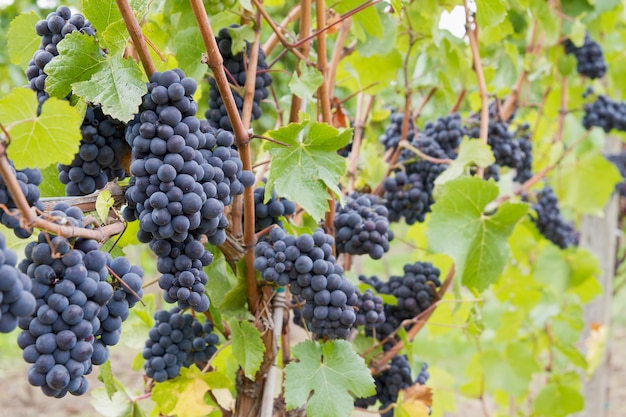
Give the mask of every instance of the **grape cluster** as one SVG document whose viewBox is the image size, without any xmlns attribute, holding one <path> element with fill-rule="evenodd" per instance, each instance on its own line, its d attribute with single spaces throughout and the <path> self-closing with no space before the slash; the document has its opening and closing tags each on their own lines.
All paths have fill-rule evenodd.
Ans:
<svg viewBox="0 0 626 417">
<path fill-rule="evenodd" d="M 201 313 L 208 309 L 209 301 L 204 291 L 208 278 L 203 268 L 214 259 L 201 242 L 204 235 L 212 245 L 221 245 L 225 241 L 228 222 L 223 208 L 230 204 L 234 196 L 243 193 L 244 186 L 251 186 L 254 181 L 253 173 L 242 171 L 242 164 L 237 151 L 233 147 L 234 139 L 231 132 L 222 130 L 202 132 L 200 121 L 196 118 L 197 104 L 192 97 L 197 87 L 195 80 L 186 77 L 180 69 L 153 73 L 139 114 L 126 130 L 126 140 L 132 147 L 131 181 L 126 193 L 128 205 L 123 214 L 128 221 L 139 219 L 140 223 L 138 238 L 141 242 L 148 243 L 158 257 L 157 268 L 162 275 L 159 282 L 167 302 L 177 302 L 180 308 L 192 307 Z"/>
<path fill-rule="evenodd" d="M 161 310 L 156 313 L 154 326 L 149 332 L 149 337 L 146 342 L 142 355 L 145 360 L 144 367 L 147 376 L 159 383 L 179 376 L 181 367 L 188 367 L 194 364 L 201 366 L 209 360 L 217 350 L 216 345 L 219 341 L 218 337 L 213 332 L 213 325 L 208 321 L 202 324 L 190 314 L 186 313 L 175 307 L 169 311 Z"/>
<path fill-rule="evenodd" d="M 50 96 L 44 91 L 47 74 L 44 71 L 45 67 L 54 57 L 58 55 L 57 45 L 67 34 L 77 31 L 93 36 L 95 35 L 95 30 L 87 20 L 80 14 L 72 14 L 68 6 L 60 6 L 53 12 L 49 14 L 45 20 L 39 20 L 35 26 L 36 33 L 41 37 L 40 47 L 35 53 L 27 68 L 26 73 L 31 89 L 36 90 L 40 105 Z"/>
<path fill-rule="evenodd" d="M 121 334 L 121 324 L 129 317 L 129 309 L 133 307 L 141 298 L 143 294 L 142 285 L 144 273 L 140 267 L 131 264 L 126 258 L 120 257 L 113 259 L 107 253 L 107 268 L 112 276 L 111 284 L 113 292 L 113 295 L 106 305 L 101 308 L 98 317 L 102 323 L 101 327 L 94 335 L 98 337 L 107 345 L 112 346 L 118 344 Z M 85 265 L 90 264 L 87 254 L 85 257 Z"/>
<path fill-rule="evenodd" d="M 377 295 L 375 295 L 369 288 L 362 293 L 359 293 L 357 303 L 355 307 L 357 311 L 356 325 L 364 326 L 366 329 L 371 330 L 383 324 L 386 320 L 382 298 Z"/>
<path fill-rule="evenodd" d="M 302 309 L 302 316 L 307 323 L 308 329 L 317 335 L 332 338 L 347 338 L 356 319 L 354 308 L 358 300 L 357 289 L 343 275 L 343 269 L 335 263 L 335 258 L 332 254 L 333 237 L 318 228 L 312 235 L 304 234 L 297 238 L 288 234 L 280 228 L 273 228 L 265 240 L 258 242 L 255 248 L 255 258 L 254 266 L 265 280 L 282 286 L 290 284 L 291 292 L 306 302 Z"/>
<path fill-rule="evenodd" d="M 370 195 L 358 193 L 347 197 L 344 205 L 337 208 L 334 224 L 337 231 L 336 238 L 337 252 L 355 255 L 367 254 L 374 259 L 380 259 L 389 249 L 389 242 L 393 237 L 393 233 L 389 228 L 388 209 L 380 203 L 377 197 Z"/>
<path fill-rule="evenodd" d="M 246 42 L 245 52 L 232 53 L 232 38 L 228 28 L 222 28 L 218 33 L 216 41 L 224 61 L 224 67 L 230 83 L 237 87 L 245 86 L 247 66 L 246 57 L 250 55 L 250 44 Z M 209 108 L 204 115 L 213 127 L 232 131 L 232 126 L 227 114 L 225 106 L 214 78 L 209 78 Z M 254 98 L 252 106 L 251 120 L 255 120 L 261 117 L 262 113 L 260 106 L 260 102 L 269 96 L 268 88 L 272 83 L 272 76 L 267 72 L 268 68 L 263 49 L 259 48 Z M 231 89 L 240 116 L 243 109 L 243 97 L 232 87 Z"/>
<path fill-rule="evenodd" d="M 424 362 L 420 371 L 415 381 L 417 383 L 423 385 L 425 385 L 427 381 L 430 378 L 430 374 L 428 370 L 428 363 Z"/>
<path fill-rule="evenodd" d="M 40 192 L 38 187 L 41 183 L 43 178 L 41 171 L 37 168 L 25 168 L 20 170 L 16 170 L 12 162 L 10 162 L 12 172 L 30 207 L 35 207 L 40 210 L 43 210 L 43 206 L 40 200 Z M 9 211 L 0 210 L 0 222 L 8 228 L 13 229 L 16 236 L 20 238 L 26 238 L 32 235 L 32 231 L 20 226 L 21 215 L 9 190 L 4 180 L 0 176 L 0 204 L 4 205 Z"/>
<path fill-rule="evenodd" d="M 390 117 L 390 124 L 386 126 L 384 133 L 380 136 L 379 140 L 383 145 L 386 150 L 397 147 L 400 141 L 403 121 L 404 117 L 404 113 L 393 110 Z M 409 127 L 406 140 L 412 142 L 415 136 L 415 130 L 411 118 L 409 118 Z"/>
<path fill-rule="evenodd" d="M 60 182 L 66 185 L 66 196 L 76 196 L 89 194 L 99 189 L 103 189 L 109 180 L 125 178 L 126 173 L 122 166 L 122 158 L 131 150 L 124 138 L 125 125 L 102 112 L 101 106 L 88 106 L 81 129 L 82 138 L 79 149 L 70 165 L 57 164 Z"/>
<path fill-rule="evenodd" d="M 626 178 L 626 152 L 620 152 L 622 153 L 607 156 L 607 159 L 615 165 L 618 169 L 622 177 Z M 616 190 L 621 197 L 626 197 L 626 180 L 623 180 L 622 182 L 616 185 Z"/>
<path fill-rule="evenodd" d="M 500 166 L 505 166 L 511 168 L 517 168 L 523 166 L 526 155 L 522 150 L 519 142 L 509 130 L 509 124 L 505 122 L 501 122 L 496 119 L 490 119 L 488 133 L 488 142 L 493 152 L 495 159 L 495 163 Z M 478 126 L 474 126 L 468 131 L 468 136 L 472 138 L 480 138 L 480 130 Z"/>
<path fill-rule="evenodd" d="M 446 116 L 437 118 L 436 122 L 427 122 L 421 134 L 425 137 L 432 139 L 439 145 L 449 158 L 456 158 L 456 151 L 458 148 L 463 137 L 465 136 L 466 132 L 461 123 L 461 118 L 460 113 L 456 112 Z"/>
<path fill-rule="evenodd" d="M 17 257 L 16 253 L 6 247 L 6 239 L 4 235 L 0 234 L 0 333 L 8 333 L 14 330 L 17 325 L 18 318 L 28 317 L 35 311 L 36 305 L 36 301 L 34 297 L 30 292 L 32 285 L 28 276 L 16 268 L 17 261 Z"/>
<path fill-rule="evenodd" d="M 598 95 L 594 102 L 585 104 L 585 114 L 583 120 L 583 125 L 587 130 L 595 126 L 601 128 L 607 133 L 614 129 L 620 131 L 626 131 L 626 102 L 621 102 L 615 101 L 604 95 Z"/>
<path fill-rule="evenodd" d="M 577 62 L 577 70 L 579 74 L 586 76 L 592 79 L 601 78 L 606 74 L 607 66 L 603 54 L 602 49 L 598 43 L 592 40 L 588 31 L 585 35 L 584 44 L 580 47 L 576 47 L 568 38 L 563 42 L 566 53 L 575 55 Z"/>
<path fill-rule="evenodd" d="M 422 178 L 419 174 L 415 173 L 408 174 L 403 171 L 397 171 L 385 179 L 383 183 L 385 204 L 388 210 L 388 217 L 390 222 L 398 222 L 404 217 L 407 224 L 411 225 L 415 223 L 424 221 L 426 213 L 430 211 L 431 199 L 431 195 L 424 186 Z"/>
<path fill-rule="evenodd" d="M 144 368 L 148 377 L 152 378 L 157 382 L 162 382 L 174 378 L 180 374 L 180 370 L 183 366 L 193 345 L 194 333 L 192 328 L 193 316 L 189 314 L 182 314 L 177 307 L 169 311 L 164 310 L 158 311 L 155 315 L 155 322 L 153 327 L 149 332 L 149 337 L 143 350 Z"/>
<path fill-rule="evenodd" d="M 547 239 L 562 249 L 578 244 L 579 235 L 573 224 L 567 221 L 561 216 L 557 197 L 552 188 L 546 185 L 541 191 L 537 193 L 537 202 L 531 206 L 538 215 L 533 220 L 541 234 Z"/>
<path fill-rule="evenodd" d="M 520 183 L 524 183 L 532 177 L 532 163 L 533 159 L 532 154 L 532 143 L 530 137 L 530 126 L 526 123 L 518 127 L 518 128 L 514 135 L 515 139 L 519 144 L 519 147 L 524 156 L 516 168 L 516 175 L 513 180 Z"/>
<path fill-rule="evenodd" d="M 81 238 L 69 240 L 60 236 L 53 236 L 41 231 L 37 241 L 29 243 L 25 250 L 26 257 L 19 265 L 20 270 L 31 278 L 31 292 L 37 301 L 37 309 L 33 315 L 19 320 L 18 325 L 23 330 L 17 339 L 25 361 L 32 364 L 28 372 L 29 384 L 40 387 L 46 395 L 60 398 L 67 394 L 82 395 L 87 389 L 87 381 L 84 376 L 92 371 L 92 366 L 104 363 L 109 355 L 107 346 L 117 343 L 119 339 L 118 329 L 122 319 L 108 321 L 102 312 L 114 296 L 113 288 L 108 281 L 107 254 L 100 252 L 97 241 Z M 62 202 L 49 215 L 58 223 L 79 228 L 83 227 L 83 212 Z"/>
<path fill-rule="evenodd" d="M 282 222 L 278 219 L 282 216 L 287 216 L 295 213 L 296 207 L 294 203 L 284 198 L 278 198 L 274 190 L 272 191 L 272 195 L 268 202 L 264 202 L 265 194 L 265 187 L 257 187 L 254 191 L 255 217 L 255 231 L 258 232 L 265 228 L 275 224 L 282 228 Z"/>
<path fill-rule="evenodd" d="M 411 372 L 410 364 L 406 355 L 398 355 L 393 358 L 388 369 L 375 376 L 376 395 L 363 399 L 357 399 L 354 404 L 358 407 L 366 408 L 373 405 L 379 400 L 381 404 L 379 409 L 384 409 L 397 401 L 400 390 L 410 387 L 413 383 Z M 392 417 L 394 413 L 392 409 L 380 415 L 383 417 Z"/>
<path fill-rule="evenodd" d="M 399 221 L 403 216 L 407 224 L 424 221 L 425 215 L 429 212 L 434 201 L 433 197 L 434 183 L 437 177 L 447 168 L 447 164 L 435 163 L 424 159 L 405 148 L 401 153 L 398 162 L 403 164 L 403 170 L 397 168 L 393 175 L 385 179 L 383 183 L 385 204 L 389 212 L 389 221 Z M 426 155 L 438 159 L 449 159 L 446 153 L 433 139 L 419 134 L 410 144 Z"/>
</svg>

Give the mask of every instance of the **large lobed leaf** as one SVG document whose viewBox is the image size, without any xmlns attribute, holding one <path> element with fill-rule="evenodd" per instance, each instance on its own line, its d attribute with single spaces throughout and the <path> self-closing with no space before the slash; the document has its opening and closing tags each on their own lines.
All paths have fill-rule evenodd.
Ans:
<svg viewBox="0 0 626 417">
<path fill-rule="evenodd" d="M 454 259 L 457 275 L 465 286 L 482 291 L 495 281 L 501 273 L 506 262 L 509 251 L 507 240 L 516 224 L 528 210 L 528 205 L 521 203 L 504 202 L 493 214 L 485 213 L 486 206 L 498 196 L 498 188 L 493 181 L 484 181 L 476 177 L 464 177 L 446 183 L 443 194 L 432 207 L 432 215 L 428 225 L 427 233 L 430 249 L 434 252 L 447 254 Z"/>
<path fill-rule="evenodd" d="M 248 378 L 253 379 L 263 360 L 263 355 L 265 348 L 258 329 L 251 323 L 247 321 L 239 321 L 236 319 L 231 319 L 229 323 L 231 330 L 231 338 L 233 355 L 241 367 Z"/>
<path fill-rule="evenodd" d="M 41 114 L 38 114 L 38 101 L 35 92 L 27 88 L 15 88 L 10 94 L 0 99 L 0 121 L 9 134 L 11 141 L 8 150 L 9 155 L 18 169 L 28 166 L 46 167 L 51 164 L 57 162 L 69 164 L 78 150 L 81 137 L 80 128 L 84 116 L 66 101 L 50 98 L 42 105 Z"/>
<path fill-rule="evenodd" d="M 363 359 L 354 352 L 349 342 L 338 340 L 321 343 L 314 341 L 304 341 L 293 347 L 292 352 L 297 361 L 289 363 L 285 368 L 285 380 L 284 385 L 287 408 L 292 409 L 306 405 L 307 415 L 313 417 L 348 417 L 354 408 L 354 397 L 366 397 L 375 394 L 375 388 L 373 379 Z"/>
<path fill-rule="evenodd" d="M 268 132 L 270 137 L 288 146 L 284 146 L 276 143 L 268 143 L 269 150 L 272 156 L 272 166 L 266 187 L 266 196 L 271 196 L 273 189 L 281 196 L 298 203 L 315 219 L 321 219 L 328 208 L 328 195 L 327 188 L 338 196 L 341 194 L 338 185 L 340 177 L 344 174 L 346 166 L 345 159 L 338 155 L 336 151 L 342 148 L 351 140 L 353 130 L 347 129 L 342 132 L 324 123 L 311 122 L 301 114 L 302 123 L 292 123 L 282 128 Z"/>
<path fill-rule="evenodd" d="M 32 11 L 30 12 L 21 14 L 11 21 L 10 27 L 7 34 L 8 51 L 11 62 L 25 69 L 40 45 L 41 39 L 34 30 L 25 30 L 25 28 L 34 28 L 40 17 Z"/>
</svg>

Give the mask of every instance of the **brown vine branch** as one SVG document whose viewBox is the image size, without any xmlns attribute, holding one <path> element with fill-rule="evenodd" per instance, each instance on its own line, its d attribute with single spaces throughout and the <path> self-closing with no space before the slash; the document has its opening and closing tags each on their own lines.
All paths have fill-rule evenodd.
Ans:
<svg viewBox="0 0 626 417">
<path fill-rule="evenodd" d="M 471 17 L 471 12 L 468 5 L 468 1 L 464 0 L 465 11 L 466 15 L 466 31 L 469 38 L 470 47 L 472 52 L 474 67 L 478 80 L 481 103 L 480 132 L 480 139 L 486 146 L 488 137 L 489 116 L 488 101 L 488 93 L 480 56 L 478 34 L 479 29 L 476 20 Z M 477 175 L 482 178 L 484 171 L 480 166 L 477 171 Z"/>
<path fill-rule="evenodd" d="M 292 8 L 288 14 L 278 26 L 277 28 L 280 32 L 280 29 L 284 28 L 299 17 L 301 13 L 301 5 L 297 5 Z M 263 45 L 263 49 L 266 56 L 270 54 L 279 41 L 279 38 L 276 32 L 273 32 L 271 36 L 268 39 Z"/>
<path fill-rule="evenodd" d="M 450 159 L 443 159 L 431 157 L 409 143 L 408 141 L 404 141 L 399 143 L 399 148 L 405 148 L 419 156 L 420 158 L 432 163 L 439 164 L 449 164 L 454 161 Z"/>
<path fill-rule="evenodd" d="M 567 116 L 567 92 L 568 78 L 565 76 L 563 76 L 561 84 L 561 88 L 560 105 L 557 130 L 555 138 L 555 142 L 561 142 L 562 140 L 566 114 Z"/>
<path fill-rule="evenodd" d="M 354 192 L 358 161 L 366 122 L 374 101 L 374 96 L 366 96 L 361 93 L 357 100 L 357 108 L 354 129 L 354 134 L 352 147 L 349 162 L 348 174 L 349 180 L 348 192 L 350 193 Z"/>
<path fill-rule="evenodd" d="M 455 103 L 450 112 L 450 113 L 454 113 L 458 111 L 466 95 L 467 91 L 466 89 L 462 89 L 460 93 L 458 94 L 457 99 Z"/>
<path fill-rule="evenodd" d="M 262 6 L 259 0 L 252 0 L 252 2 L 263 17 L 263 19 L 267 21 L 270 26 L 280 42 L 287 50 L 291 52 L 299 59 L 305 62 L 309 65 L 313 65 L 306 56 L 305 56 L 298 50 L 296 45 L 289 43 L 282 33 L 279 26 L 277 25 Z"/>
<path fill-rule="evenodd" d="M 124 0 L 116 0 L 116 3 L 124 20 L 127 29 L 131 37 L 133 44 L 148 77 L 149 77 L 157 70 L 153 62 L 146 44 L 145 39 L 128 1 Z"/>
<path fill-rule="evenodd" d="M 414 122 L 419 118 L 423 110 L 427 104 L 432 98 L 436 92 L 437 91 L 437 87 L 432 87 L 426 97 L 422 100 L 422 102 L 418 108 L 416 110 L 411 117 Z"/>
<path fill-rule="evenodd" d="M 250 136 L 238 112 L 223 66 L 223 59 L 219 51 L 203 2 L 199 0 L 190 0 L 191 5 L 207 51 L 206 63 L 212 71 L 220 94 L 224 102 L 229 120 L 233 128 L 236 143 L 238 147 L 244 170 L 251 170 L 251 157 L 249 144 Z M 253 266 L 254 260 L 253 248 L 256 242 L 254 230 L 255 224 L 253 189 L 249 187 L 244 189 L 244 231 L 245 253 L 247 272 L 246 276 L 247 286 L 247 295 L 248 307 L 253 314 L 259 304 L 259 294 L 256 279 L 256 273 Z"/>
<path fill-rule="evenodd" d="M 301 15 L 299 27 L 299 39 L 305 39 L 311 31 L 311 20 L 312 16 L 311 7 L 311 0 L 301 0 Z M 294 94 L 291 101 L 290 110 L 289 122 L 299 122 L 299 113 L 303 104 L 303 100 L 298 96 Z M 303 56 L 308 57 L 310 52 L 311 44 L 310 42 L 303 42 L 298 49 Z M 297 59 L 295 69 L 299 76 L 300 73 L 299 66 L 299 61 Z"/>
</svg>

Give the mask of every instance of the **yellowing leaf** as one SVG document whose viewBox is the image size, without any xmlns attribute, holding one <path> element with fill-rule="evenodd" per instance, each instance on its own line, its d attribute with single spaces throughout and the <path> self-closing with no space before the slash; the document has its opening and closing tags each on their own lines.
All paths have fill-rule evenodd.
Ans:
<svg viewBox="0 0 626 417">
<path fill-rule="evenodd" d="M 607 337 L 607 329 L 606 325 L 598 323 L 592 323 L 589 337 L 585 341 L 586 348 L 587 350 L 586 357 L 588 365 L 587 366 L 586 373 L 587 379 L 589 379 L 601 363 L 604 357 Z"/>
<path fill-rule="evenodd" d="M 217 406 L 213 404 L 208 404 L 205 400 L 205 394 L 209 391 L 210 387 L 206 380 L 206 376 L 195 366 L 190 368 L 182 368 L 180 376 L 171 380 L 161 383 L 157 383 L 152 392 L 152 397 L 161 413 L 172 416 L 185 417 L 196 417 L 206 415 L 212 412 Z"/>
<path fill-rule="evenodd" d="M 51 98 L 45 101 L 39 114 L 36 93 L 28 88 L 15 88 L 11 93 L 0 99 L 0 121 L 8 132 L 11 140 L 8 150 L 9 156 L 14 162 L 17 169 L 29 166 L 37 166 L 41 168 L 57 162 L 68 164 L 73 160 L 74 155 L 78 149 L 81 137 L 80 127 L 84 116 L 70 105 L 67 101 Z"/>
</svg>

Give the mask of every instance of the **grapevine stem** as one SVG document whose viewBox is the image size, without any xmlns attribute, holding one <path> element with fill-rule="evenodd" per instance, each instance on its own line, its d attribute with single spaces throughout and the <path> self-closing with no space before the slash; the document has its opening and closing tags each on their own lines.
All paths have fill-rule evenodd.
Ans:
<svg viewBox="0 0 626 417">
<path fill-rule="evenodd" d="M 280 340 L 282 332 L 283 320 L 285 308 L 285 293 L 283 288 L 283 291 L 279 291 L 275 294 L 272 305 L 273 307 L 273 336 L 274 340 L 273 347 L 274 352 L 273 356 L 274 360 L 268 372 L 265 382 L 263 393 L 263 398 L 261 410 L 261 417 L 272 417 L 274 400 L 274 391 L 277 372 L 277 365 L 276 361 L 278 356 L 278 352 L 280 345 Z"/>
<path fill-rule="evenodd" d="M 307 36 L 311 31 L 311 0 L 301 0 L 301 9 L 302 9 L 299 27 L 299 38 L 302 39 Z M 289 122 L 299 122 L 299 112 L 303 104 L 303 99 L 292 93 Z M 298 49 L 304 57 L 308 57 L 311 46 L 311 42 L 303 42 Z M 296 61 L 295 71 L 300 75 L 299 65 L 299 61 Z"/>
<path fill-rule="evenodd" d="M 152 60 L 143 35 L 141 29 L 127 0 L 116 0 L 116 3 L 125 22 L 126 26 L 141 62 L 148 77 L 148 78 L 157 70 Z"/>
<path fill-rule="evenodd" d="M 467 91 L 466 89 L 462 89 L 460 93 L 458 94 L 456 102 L 450 112 L 450 113 L 454 113 L 458 111 L 466 95 Z"/>
<path fill-rule="evenodd" d="M 230 122 L 233 128 L 236 143 L 238 147 L 244 170 L 251 170 L 251 156 L 249 144 L 250 136 L 238 112 L 235 101 L 223 68 L 223 59 L 220 53 L 202 0 L 190 0 L 191 5 L 207 50 L 207 56 L 206 63 L 213 72 L 219 92 L 224 102 Z M 246 277 L 248 307 L 253 314 L 259 304 L 259 296 L 256 279 L 256 273 L 253 266 L 254 260 L 253 248 L 256 242 L 254 230 L 255 226 L 254 201 L 253 190 L 250 186 L 244 189 L 244 233 L 245 255 L 247 270 Z"/>
<path fill-rule="evenodd" d="M 283 35 L 279 27 L 273 20 L 262 6 L 259 0 L 252 0 L 252 2 L 259 11 L 263 17 L 268 23 L 276 35 L 283 46 L 290 51 L 299 59 L 305 61 L 309 65 L 313 64 L 297 49 L 297 45 L 293 45 L 289 43 Z"/>
<path fill-rule="evenodd" d="M 426 97 L 423 99 L 419 107 L 414 113 L 411 117 L 414 122 L 419 118 L 423 110 L 427 104 L 431 99 L 437 91 L 437 87 L 432 87 Z"/>
<path fill-rule="evenodd" d="M 29 204 L 13 172 L 7 153 L 7 145 L 5 141 L 0 143 L 0 174 L 2 177 L 9 193 L 13 199 L 22 216 L 22 220 L 27 227 L 33 226 L 36 220 L 35 214 L 31 209 Z M 6 139 L 10 139 L 8 135 Z"/>
<path fill-rule="evenodd" d="M 435 158 L 428 155 L 409 143 L 408 141 L 404 141 L 399 143 L 399 148 L 405 148 L 409 150 L 417 155 L 422 159 L 437 164 L 449 164 L 454 161 L 450 159 L 445 159 Z"/>
<path fill-rule="evenodd" d="M 330 124 L 332 118 L 330 104 L 330 100 L 329 81 L 327 77 L 328 73 L 327 51 L 326 40 L 326 35 L 325 31 L 318 31 L 317 36 L 317 46 L 318 58 L 317 67 L 323 77 L 323 81 L 321 85 L 318 89 L 318 96 L 321 107 L 322 121 Z M 326 23 L 325 16 L 325 0 L 316 0 L 316 19 L 318 28 L 324 27 Z"/>
<path fill-rule="evenodd" d="M 354 135 L 348 170 L 349 181 L 349 185 L 348 189 L 349 193 L 354 192 L 358 160 L 366 121 L 374 101 L 374 96 L 366 96 L 362 93 L 360 93 L 357 100 L 357 109 L 354 130 Z"/>
<path fill-rule="evenodd" d="M 293 8 L 292 8 L 288 14 L 278 26 L 277 28 L 279 31 L 284 28 L 300 16 L 301 12 L 301 5 L 297 5 Z M 279 38 L 276 32 L 274 32 L 263 45 L 263 49 L 266 55 L 266 56 L 270 54 L 279 41 Z"/>
<path fill-rule="evenodd" d="M 480 140 L 485 144 L 487 144 L 488 136 L 489 118 L 488 99 L 488 93 L 480 56 L 478 36 L 478 25 L 475 19 L 471 18 L 471 12 L 469 8 L 468 1 L 464 0 L 465 11 L 466 15 L 466 31 L 469 38 L 469 42 L 473 57 L 474 69 L 478 79 L 481 102 L 480 135 Z M 482 178 L 485 170 L 480 166 L 477 171 L 477 175 Z"/>
<path fill-rule="evenodd" d="M 329 66 L 329 72 L 328 76 L 329 80 L 329 90 L 334 91 L 335 84 L 336 80 L 336 74 L 339 63 L 342 58 L 346 56 L 345 51 L 344 45 L 350 30 L 351 24 L 351 19 L 346 19 L 342 24 L 340 28 L 334 45 L 333 52 Z"/>
</svg>

